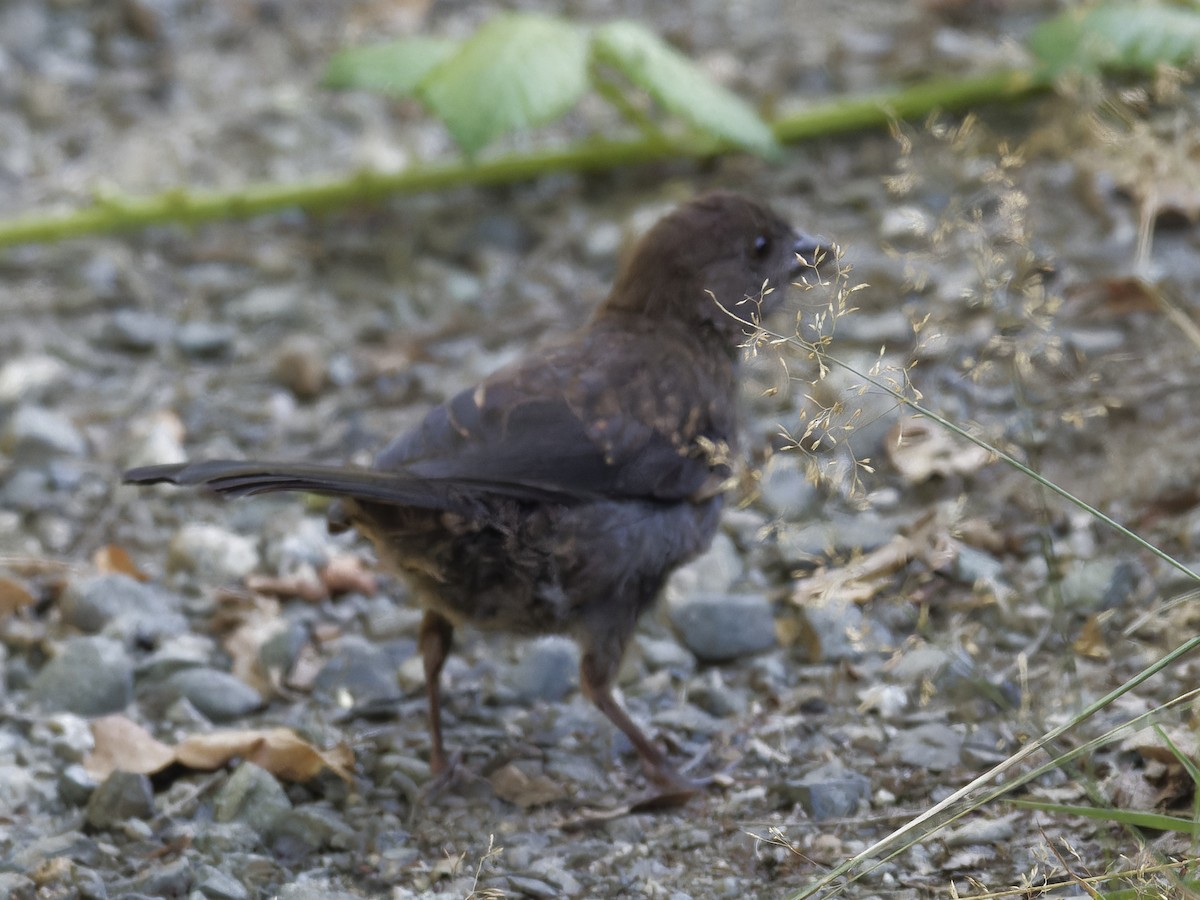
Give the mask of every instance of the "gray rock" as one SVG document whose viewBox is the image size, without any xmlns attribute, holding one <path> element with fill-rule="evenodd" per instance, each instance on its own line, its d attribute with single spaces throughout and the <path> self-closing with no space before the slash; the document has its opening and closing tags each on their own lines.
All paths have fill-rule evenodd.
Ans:
<svg viewBox="0 0 1200 900">
<path fill-rule="evenodd" d="M 170 327 L 167 321 L 153 314 L 134 309 L 122 309 L 115 312 L 105 327 L 104 337 L 109 345 L 119 350 L 137 352 L 147 352 L 166 341 L 170 332 Z"/>
<path fill-rule="evenodd" d="M 228 874 L 210 865 L 202 864 L 196 868 L 193 879 L 193 889 L 209 900 L 248 900 L 250 893 L 239 881 Z"/>
<path fill-rule="evenodd" d="M 256 540 L 239 535 L 212 524 L 192 523 L 183 526 L 173 537 L 168 548 L 168 567 L 173 571 L 189 572 L 206 582 L 238 581 L 255 570 L 259 562 Z"/>
<path fill-rule="evenodd" d="M 166 639 L 153 653 L 137 662 L 136 673 L 139 684 L 155 684 L 164 682 L 174 673 L 184 669 L 207 665 L 212 660 L 215 650 L 215 644 L 212 638 L 204 635 L 189 633 L 183 633 Z"/>
<path fill-rule="evenodd" d="M 37 896 L 37 888 L 34 882 L 26 876 L 13 872 L 0 872 L 0 895 L 13 900 L 34 900 Z"/>
<path fill-rule="evenodd" d="M 68 367 L 61 359 L 45 355 L 28 355 L 13 358 L 0 367 L 0 403 L 30 402 L 39 401 L 47 394 L 67 381 L 70 371 Z"/>
<path fill-rule="evenodd" d="M 83 637 L 68 640 L 62 647 L 61 652 L 46 664 L 33 679 L 30 690 L 30 699 L 45 710 L 73 712 L 85 716 L 98 716 L 123 710 L 131 701 L 133 693 L 133 667 L 121 644 L 107 637 Z"/>
<path fill-rule="evenodd" d="M 195 358 L 213 358 L 224 356 L 231 348 L 236 335 L 235 329 L 231 326 L 205 322 L 189 322 L 179 326 L 174 335 L 175 344 L 185 355 Z"/>
<path fill-rule="evenodd" d="M 269 840 L 285 816 L 291 813 L 292 806 L 282 786 L 271 774 L 253 763 L 243 762 L 231 775 L 214 797 L 214 814 L 217 822 L 239 822 L 249 826 L 264 840 Z"/>
<path fill-rule="evenodd" d="M 1100 557 L 1095 559 L 1075 562 L 1069 566 L 1060 583 L 1058 589 L 1066 606 L 1085 613 L 1118 607 L 1128 601 L 1136 588 L 1137 578 L 1137 568 L 1131 561 L 1107 557 Z"/>
<path fill-rule="evenodd" d="M 339 889 L 334 881 L 306 874 L 296 881 L 285 886 L 276 894 L 277 900 L 362 900 L 358 893 Z M 421 894 L 429 900 L 449 900 L 457 895 L 428 891 Z"/>
<path fill-rule="evenodd" d="M 879 224 L 880 237 L 887 242 L 904 243 L 923 238 L 928 235 L 932 227 L 930 216 L 924 209 L 914 206 L 898 206 L 885 209 Z"/>
<path fill-rule="evenodd" d="M 798 521 L 816 512 L 822 501 L 822 491 L 807 478 L 802 458 L 796 454 L 776 453 L 763 465 L 759 487 L 761 503 L 774 515 L 789 521 Z"/>
<path fill-rule="evenodd" d="M 418 634 L 423 612 L 419 609 L 409 607 L 399 604 L 387 596 L 380 594 L 366 599 L 364 605 L 364 628 L 367 635 L 376 640 L 394 639 Z"/>
<path fill-rule="evenodd" d="M 869 779 L 837 762 L 829 762 L 795 780 L 786 782 L 777 789 L 777 806 L 784 807 L 799 803 L 812 819 L 819 821 L 837 818 L 847 818 L 857 814 L 861 803 L 869 798 L 871 786 Z"/>
<path fill-rule="evenodd" d="M 271 835 L 277 841 L 288 839 L 296 841 L 309 850 L 328 848 L 344 850 L 356 847 L 360 841 L 358 835 L 337 812 L 326 807 L 307 805 L 294 809 L 282 819 Z"/>
<path fill-rule="evenodd" d="M 143 872 L 133 877 L 115 882 L 111 887 L 119 895 L 134 894 L 158 898 L 183 897 L 191 890 L 193 882 L 192 864 L 187 857 L 181 857 L 165 863 L 153 865 Z"/>
<path fill-rule="evenodd" d="M 86 805 L 99 785 L 88 773 L 81 764 L 76 763 L 66 767 L 61 771 L 58 781 L 58 796 L 67 804 L 78 807 Z"/>
<path fill-rule="evenodd" d="M 3 486 L 3 505 L 14 510 L 29 512 L 42 510 L 50 506 L 52 494 L 50 474 L 42 469 L 26 468 L 18 468 L 7 479 Z"/>
<path fill-rule="evenodd" d="M 50 409 L 36 406 L 22 405 L 15 410 L 0 438 L 0 447 L 19 462 L 42 463 L 49 456 L 70 456 L 81 457 L 87 454 L 87 443 L 82 434 L 67 417 Z"/>
<path fill-rule="evenodd" d="M 186 634 L 189 627 L 188 619 L 179 611 L 183 601 L 179 596 L 160 587 L 140 582 L 129 576 L 117 573 L 110 573 L 72 581 L 64 592 L 60 605 L 65 622 L 93 635 L 100 632 L 129 641 L 135 638 L 157 642 L 166 636 Z"/>
<path fill-rule="evenodd" d="M 309 631 L 302 623 L 293 621 L 285 624 L 264 641 L 259 649 L 259 661 L 265 672 L 289 673 L 303 649 L 309 642 Z"/>
<path fill-rule="evenodd" d="M 919 725 L 911 729 L 898 731 L 892 740 L 889 749 L 894 758 L 903 764 L 923 768 L 935 772 L 941 772 L 959 765 L 961 761 L 964 736 L 960 731 L 942 723 L 931 722 Z"/>
<path fill-rule="evenodd" d="M 803 562 L 826 558 L 831 553 L 843 553 L 853 551 L 867 552 L 880 547 L 896 535 L 902 522 L 899 517 L 886 517 L 870 512 L 832 513 L 827 518 L 799 527 L 784 527 L 779 529 L 777 540 L 779 551 L 785 560 Z"/>
<path fill-rule="evenodd" d="M 696 657 L 674 640 L 654 638 L 638 634 L 635 639 L 637 649 L 647 668 L 654 672 L 666 670 L 681 677 L 688 677 L 696 670 Z"/>
<path fill-rule="evenodd" d="M 149 820 L 154 814 L 154 795 L 149 779 L 144 775 L 115 771 L 98 786 L 89 799 L 85 815 L 87 823 L 93 828 L 100 830 L 110 829 L 129 819 Z"/>
<path fill-rule="evenodd" d="M 834 593 L 807 601 L 801 612 L 815 636 L 820 647 L 819 660 L 828 661 L 861 659 L 865 654 L 888 651 L 895 646 L 896 640 L 878 621 L 866 617 L 858 604 Z"/>
<path fill-rule="evenodd" d="M 703 662 L 726 661 L 764 651 L 775 646 L 776 638 L 772 605 L 766 597 L 754 594 L 697 593 L 690 596 L 674 598 L 667 605 L 668 616 L 683 644 Z"/>
<path fill-rule="evenodd" d="M 39 717 L 34 723 L 30 733 L 30 739 L 34 742 L 48 747 L 54 754 L 56 758 L 70 762 L 80 762 L 94 749 L 95 741 L 87 718 L 68 713 L 59 713 L 52 715 Z"/>
<path fill-rule="evenodd" d="M 576 683 L 580 656 L 577 644 L 568 638 L 551 634 L 526 642 L 522 648 L 520 661 L 514 668 L 508 683 L 518 696 L 527 701 L 535 700 L 558 701 L 571 691 Z"/>
<path fill-rule="evenodd" d="M 741 556 L 730 538 L 722 532 L 717 533 L 709 550 L 700 557 L 675 572 L 668 581 L 664 594 L 668 600 L 701 591 L 719 593 L 730 591 L 743 574 L 744 566 Z"/>
<path fill-rule="evenodd" d="M 167 691 L 185 698 L 203 715 L 214 722 L 227 722 L 243 717 L 260 708 L 263 703 L 262 697 L 251 687 L 229 673 L 211 668 L 196 667 L 177 671 L 167 679 L 165 686 Z"/>
<path fill-rule="evenodd" d="M 24 846 L 20 846 L 5 860 L 5 864 L 26 871 L 31 871 L 40 867 L 48 860 L 59 858 L 67 858 L 78 864 L 95 865 L 101 864 L 100 854 L 95 841 L 79 831 L 66 831 L 61 833 L 34 839 Z"/>
<path fill-rule="evenodd" d="M 314 688 L 317 693 L 328 697 L 345 696 L 355 704 L 400 700 L 400 692 L 396 677 L 395 664 L 390 656 L 383 648 L 359 639 L 347 637 L 340 642 L 337 653 L 324 665 L 315 682 Z"/>
<path fill-rule="evenodd" d="M 719 718 L 725 718 L 741 714 L 748 708 L 749 702 L 745 693 L 731 688 L 726 684 L 719 669 L 710 669 L 698 683 L 693 683 L 688 690 L 688 701 L 709 715 Z"/>
<path fill-rule="evenodd" d="M 1004 563 L 987 552 L 969 545 L 959 544 L 951 570 L 951 574 L 958 582 L 969 585 L 983 584 L 993 588 L 1002 587 L 1003 579 Z"/>
<path fill-rule="evenodd" d="M 48 796 L 53 796 L 52 782 L 30 766 L 0 763 L 0 808 L 11 810 L 38 806 Z"/>
</svg>

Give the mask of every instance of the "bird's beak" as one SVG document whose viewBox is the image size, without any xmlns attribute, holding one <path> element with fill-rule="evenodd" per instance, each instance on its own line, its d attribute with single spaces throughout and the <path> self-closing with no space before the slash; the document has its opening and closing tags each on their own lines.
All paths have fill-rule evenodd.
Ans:
<svg viewBox="0 0 1200 900">
<path fill-rule="evenodd" d="M 818 258 L 828 253 L 832 243 L 820 237 L 814 237 L 802 232 L 796 232 L 793 249 L 796 259 L 792 271 L 793 277 L 816 267 Z"/>
</svg>

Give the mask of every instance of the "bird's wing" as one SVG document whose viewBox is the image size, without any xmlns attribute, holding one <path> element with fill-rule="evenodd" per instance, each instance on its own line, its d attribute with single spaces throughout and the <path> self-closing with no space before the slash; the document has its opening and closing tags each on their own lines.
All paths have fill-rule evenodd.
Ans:
<svg viewBox="0 0 1200 900">
<path fill-rule="evenodd" d="M 550 356 L 537 364 L 498 375 L 458 395 L 431 411 L 416 429 L 392 443 L 376 459 L 375 468 L 488 491 L 518 494 L 522 485 L 534 493 L 551 493 L 582 499 L 601 497 L 671 501 L 712 495 L 728 473 L 717 447 L 723 435 L 715 434 L 708 416 L 681 399 L 688 393 L 656 382 L 646 374 L 625 372 L 617 376 Z"/>
</svg>

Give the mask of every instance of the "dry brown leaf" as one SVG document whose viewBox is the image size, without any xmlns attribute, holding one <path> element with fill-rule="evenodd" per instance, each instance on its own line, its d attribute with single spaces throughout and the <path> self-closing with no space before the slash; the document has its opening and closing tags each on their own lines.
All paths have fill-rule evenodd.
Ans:
<svg viewBox="0 0 1200 900">
<path fill-rule="evenodd" d="M 109 544 L 96 551 L 93 557 L 93 563 L 100 572 L 123 574 L 140 581 L 147 581 L 149 577 L 138 568 L 124 549 L 117 545 Z"/>
<path fill-rule="evenodd" d="M 245 579 L 246 586 L 253 592 L 274 596 L 295 598 L 314 603 L 329 598 L 329 590 L 324 582 L 312 571 L 308 573 L 284 576 L 252 575 Z"/>
<path fill-rule="evenodd" d="M 327 751 L 320 751 L 288 729 L 242 730 L 190 736 L 174 747 L 160 742 L 140 726 L 123 716 L 114 715 L 95 720 L 91 726 L 95 744 L 94 750 L 84 761 L 84 767 L 94 778 L 103 779 L 116 770 L 153 775 L 175 762 L 193 769 L 209 770 L 218 768 L 234 758 L 248 759 L 283 780 L 308 781 L 327 768 L 349 782 L 354 759 L 352 751 L 344 744 Z"/>
<path fill-rule="evenodd" d="M 1107 660 L 1112 656 L 1104 637 L 1103 630 L 1096 615 L 1092 615 L 1087 618 L 1082 627 L 1080 633 L 1073 643 L 1073 649 L 1079 655 L 1085 658 L 1096 660 Z"/>
<path fill-rule="evenodd" d="M 514 762 L 501 767 L 491 774 L 489 781 L 498 796 L 524 809 L 545 805 L 564 798 L 566 793 L 560 781 L 553 780 L 540 771 L 530 774 L 524 771 L 518 763 Z"/>
<path fill-rule="evenodd" d="M 320 576 L 331 595 L 354 592 L 372 595 L 377 591 L 376 579 L 360 557 L 350 554 L 342 554 L 332 558 L 320 572 Z"/>
<path fill-rule="evenodd" d="M 921 417 L 908 417 L 897 423 L 889 432 L 885 445 L 888 457 L 899 473 L 911 484 L 918 484 L 937 476 L 963 475 L 973 473 L 992 461 L 992 455 L 989 451 L 956 436 L 929 420 Z"/>
<path fill-rule="evenodd" d="M 0 578 L 0 616 L 10 615 L 20 609 L 35 603 L 35 598 L 24 586 L 17 582 L 6 578 Z"/>
<path fill-rule="evenodd" d="M 1100 316 L 1123 316 L 1138 312 L 1151 312 L 1157 310 L 1159 306 L 1155 293 L 1145 281 L 1137 277 L 1127 277 L 1108 278 L 1071 285 L 1063 293 L 1070 312 L 1079 319 Z"/>
<path fill-rule="evenodd" d="M 263 671 L 260 653 L 262 646 L 279 632 L 287 627 L 287 623 L 271 613 L 258 611 L 253 613 L 223 639 L 222 645 L 231 658 L 231 670 L 233 675 L 255 689 L 266 700 L 274 694 L 274 682 L 271 673 Z"/>
<path fill-rule="evenodd" d="M 101 780 L 117 770 L 139 774 L 151 774 L 162 770 L 175 761 L 174 749 L 156 739 L 147 731 L 131 720 L 121 715 L 110 715 L 91 722 L 91 729 L 95 743 L 93 751 L 83 762 L 84 768 L 94 778 Z"/>
<path fill-rule="evenodd" d="M 1136 752 L 1146 759 L 1172 766 L 1182 766 L 1166 740 L 1153 730 L 1143 730 L 1123 742 L 1122 749 Z M 1163 727 L 1164 732 L 1179 752 L 1194 761 L 1200 762 L 1200 736 L 1189 727 Z"/>
<path fill-rule="evenodd" d="M 793 593 L 792 600 L 802 606 L 830 596 L 865 603 L 891 586 L 893 575 L 915 559 L 922 559 L 930 569 L 940 570 L 953 561 L 958 545 L 949 533 L 955 514 L 952 504 L 934 509 L 920 518 L 903 534 L 898 535 L 886 544 L 868 553 L 856 557 L 844 565 L 835 567 L 820 567 L 800 581 Z"/>
<path fill-rule="evenodd" d="M 349 770 L 354 761 L 352 751 L 344 744 L 327 751 L 320 751 L 288 729 L 278 728 L 262 730 L 241 730 L 189 736 L 177 745 L 176 754 L 179 762 L 191 768 L 204 769 L 217 768 L 236 756 L 252 762 L 282 779 L 296 781 L 308 781 L 327 767 L 348 782 L 351 778 Z"/>
</svg>

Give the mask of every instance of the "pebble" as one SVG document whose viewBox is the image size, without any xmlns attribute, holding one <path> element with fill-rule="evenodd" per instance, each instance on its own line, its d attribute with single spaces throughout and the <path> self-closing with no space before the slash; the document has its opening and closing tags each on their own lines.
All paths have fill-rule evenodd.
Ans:
<svg viewBox="0 0 1200 900">
<path fill-rule="evenodd" d="M 258 692 L 228 672 L 207 668 L 187 668 L 176 672 L 168 678 L 165 684 L 167 691 L 186 698 L 200 713 L 213 722 L 227 722 L 241 718 L 262 707 L 263 701 Z"/>
<path fill-rule="evenodd" d="M 69 370 L 66 364 L 58 358 L 46 355 L 29 355 L 13 358 L 0 367 L 0 403 L 29 402 L 39 402 L 67 381 Z"/>
<path fill-rule="evenodd" d="M 257 540 L 234 533 L 216 525 L 203 523 L 191 523 L 183 526 L 173 537 L 168 548 L 167 566 L 170 570 L 189 572 L 205 583 L 239 581 L 256 569 L 259 563 Z"/>
<path fill-rule="evenodd" d="M 931 722 L 920 724 L 913 728 L 900 730 L 892 738 L 889 750 L 896 760 L 905 765 L 926 769 L 933 772 L 943 772 L 960 764 L 965 736 L 958 730 L 942 723 Z"/>
<path fill-rule="evenodd" d="M 1072 562 L 1068 567 L 1058 587 L 1063 603 L 1069 608 L 1086 613 L 1115 608 L 1128 602 L 1135 590 L 1137 582 L 1137 568 L 1131 561 L 1110 557 L 1100 557 L 1093 559 Z"/>
<path fill-rule="evenodd" d="M 192 887 L 193 879 L 192 864 L 186 855 L 147 867 L 145 871 L 129 878 L 116 881 L 111 887 L 117 896 L 140 896 L 156 898 L 184 897 Z"/>
<path fill-rule="evenodd" d="M 247 889 L 235 878 L 211 865 L 201 864 L 196 868 L 193 879 L 192 890 L 198 893 L 209 900 L 249 900 L 250 895 Z"/>
<path fill-rule="evenodd" d="M 150 819 L 154 814 L 154 799 L 153 792 L 148 776 L 114 770 L 92 793 L 87 805 L 85 814 L 86 820 L 91 827 L 100 830 L 111 830 L 127 819 Z"/>
<path fill-rule="evenodd" d="M 0 895 L 15 900 L 33 900 L 37 895 L 37 887 L 33 881 L 24 875 L 13 872 L 0 872 Z"/>
<path fill-rule="evenodd" d="M 514 668 L 507 682 L 520 698 L 527 701 L 542 700 L 553 702 L 560 700 L 570 692 L 577 683 L 580 653 L 576 642 L 570 638 L 554 635 L 540 637 L 525 643 L 522 648 L 520 661 Z"/>
<path fill-rule="evenodd" d="M 160 587 L 144 583 L 121 573 L 109 573 L 72 581 L 64 592 L 60 605 L 64 621 L 89 634 L 103 633 L 130 642 L 136 638 L 156 643 L 166 637 L 186 634 L 189 629 L 188 619 L 180 611 L 183 600 L 177 595 Z"/>
<path fill-rule="evenodd" d="M 807 478 L 801 458 L 795 454 L 777 453 L 770 457 L 762 468 L 760 484 L 760 502 L 773 515 L 789 521 L 799 521 L 815 513 L 819 508 L 823 499 L 821 490 Z"/>
<path fill-rule="evenodd" d="M 321 393 L 329 382 L 329 373 L 325 355 L 318 341 L 308 336 L 300 335 L 288 339 L 277 351 L 274 364 L 274 376 L 279 383 L 290 390 L 299 400 L 313 400 Z"/>
<path fill-rule="evenodd" d="M 123 710 L 133 699 L 133 666 L 121 643 L 108 637 L 92 636 L 68 639 L 56 656 L 44 665 L 34 678 L 30 687 L 30 699 L 45 710 L 73 712 L 83 716 L 98 716 Z"/>
<path fill-rule="evenodd" d="M 340 707 L 400 700 L 400 691 L 396 677 L 396 664 L 384 648 L 361 639 L 347 636 L 341 640 L 336 652 L 325 665 L 315 680 L 314 689 L 317 694 L 333 699 Z M 416 643 L 410 640 L 408 644 L 411 648 L 410 658 L 416 658 Z"/>
<path fill-rule="evenodd" d="M 842 553 L 853 551 L 869 552 L 888 542 L 898 533 L 902 520 L 898 517 L 885 517 L 869 511 L 856 513 L 833 513 L 820 521 L 797 527 L 787 526 L 779 529 L 776 540 L 779 552 L 785 560 L 802 562 L 828 558 L 829 552 Z"/>
<path fill-rule="evenodd" d="M 269 773 L 253 763 L 243 762 L 230 776 L 214 796 L 213 807 L 216 822 L 237 822 L 248 826 L 264 840 L 270 840 L 285 816 L 291 813 L 292 805 L 280 783 Z"/>
<path fill-rule="evenodd" d="M 65 767 L 59 774 L 57 789 L 59 798 L 70 806 L 77 807 L 85 806 L 97 788 L 98 784 L 88 773 L 81 764 L 76 763 Z"/>
<path fill-rule="evenodd" d="M 1003 579 L 1004 565 L 1003 561 L 980 549 L 966 544 L 958 544 L 950 575 L 962 584 L 971 585 L 981 584 L 989 587 L 995 592 L 1008 590 Z"/>
<path fill-rule="evenodd" d="M 648 669 L 653 672 L 668 671 L 677 677 L 684 678 L 690 676 L 696 669 L 696 657 L 674 640 L 655 638 L 644 635 L 636 635 L 635 640 L 638 653 Z"/>
<path fill-rule="evenodd" d="M 821 766 L 798 779 L 786 781 L 776 788 L 776 801 L 779 808 L 789 807 L 798 803 L 812 819 L 817 821 L 851 817 L 857 814 L 861 804 L 869 799 L 871 788 L 870 779 L 835 761 Z"/>
<path fill-rule="evenodd" d="M 865 616 L 858 604 L 834 592 L 807 601 L 799 612 L 814 636 L 819 649 L 816 658 L 824 662 L 843 660 L 858 660 L 869 654 L 888 652 L 895 646 L 896 640 L 879 620 Z"/>
<path fill-rule="evenodd" d="M 930 233 L 932 226 L 931 218 L 924 209 L 914 206 L 896 206 L 886 209 L 880 219 L 879 232 L 881 239 L 893 243 L 912 242 L 923 238 Z"/>
<path fill-rule="evenodd" d="M 307 851 L 329 848 L 337 850 L 348 850 L 357 845 L 357 834 L 336 811 L 325 806 L 305 805 L 292 810 L 282 818 L 272 834 L 273 840 L 289 839 L 297 842 Z"/>
<path fill-rule="evenodd" d="M 136 665 L 136 675 L 139 683 L 161 683 L 178 670 L 206 665 L 213 657 L 216 645 L 211 637 L 190 632 L 166 638 L 150 655 L 143 658 Z"/>
<path fill-rule="evenodd" d="M 140 353 L 148 352 L 165 343 L 170 333 L 170 323 L 161 317 L 141 310 L 127 308 L 116 311 L 105 325 L 104 338 L 109 345 L 119 350 Z"/>
<path fill-rule="evenodd" d="M 766 597 L 756 594 L 731 594 L 703 592 L 669 599 L 667 609 L 669 620 L 685 646 L 702 662 L 722 662 L 754 654 L 775 647 L 776 637 L 772 605 Z"/>
<path fill-rule="evenodd" d="M 52 788 L 42 779 L 41 774 L 26 766 L 0 763 L 0 809 L 15 810 L 31 806 L 37 806 L 53 794 Z"/>
<path fill-rule="evenodd" d="M 0 437 L 0 447 L 20 463 L 40 463 L 50 456 L 70 456 L 81 457 L 87 454 L 87 443 L 82 434 L 66 416 L 47 408 L 37 406 L 23 405 L 16 409 Z"/>
<path fill-rule="evenodd" d="M 189 322 L 181 325 L 175 330 L 174 341 L 179 350 L 187 356 L 198 359 L 212 359 L 226 355 L 232 347 L 236 334 L 235 329 L 231 326 L 205 322 Z"/>
<path fill-rule="evenodd" d="M 692 593 L 703 591 L 720 593 L 730 591 L 744 574 L 744 563 L 741 555 L 730 537 L 722 532 L 718 532 L 708 551 L 690 563 L 677 570 L 668 580 L 664 593 L 668 601 Z"/>
</svg>

